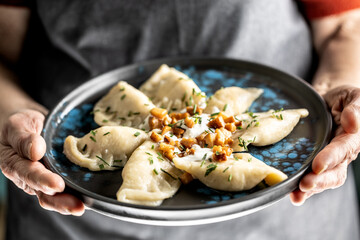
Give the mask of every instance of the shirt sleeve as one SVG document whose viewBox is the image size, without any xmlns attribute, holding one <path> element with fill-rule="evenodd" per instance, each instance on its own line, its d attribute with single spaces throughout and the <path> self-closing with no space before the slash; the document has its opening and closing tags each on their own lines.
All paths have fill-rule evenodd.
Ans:
<svg viewBox="0 0 360 240">
<path fill-rule="evenodd" d="M 301 0 L 302 4 L 303 3 L 306 15 L 309 19 L 314 19 L 332 15 L 341 13 L 346 11 L 351 10 L 358 8 L 360 8 L 360 0 Z"/>
</svg>

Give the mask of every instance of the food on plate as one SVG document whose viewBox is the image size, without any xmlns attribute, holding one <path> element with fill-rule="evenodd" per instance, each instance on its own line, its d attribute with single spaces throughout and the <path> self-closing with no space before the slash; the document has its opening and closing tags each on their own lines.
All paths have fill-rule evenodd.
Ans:
<svg viewBox="0 0 360 240">
<path fill-rule="evenodd" d="M 297 124 L 301 118 L 308 116 L 308 110 L 304 109 L 298 109 L 286 110 L 281 109 L 277 110 L 270 110 L 266 112 L 258 113 L 246 113 L 236 116 L 244 125 L 231 137 L 234 141 L 232 148 L 236 151 L 241 151 L 246 150 L 249 144 L 256 146 L 264 146 L 273 144 L 281 140 L 291 133 L 293 129 Z"/>
<path fill-rule="evenodd" d="M 152 206 L 157 206 L 161 204 L 164 199 L 172 197 L 177 192 L 181 185 L 179 178 L 182 174 L 182 171 L 173 166 L 173 164 L 160 154 L 158 150 L 155 149 L 153 142 L 148 140 L 135 150 L 122 171 L 123 182 L 117 193 L 117 197 L 118 201 L 129 203 Z"/>
<path fill-rule="evenodd" d="M 229 87 L 227 88 L 223 88 L 216 91 L 214 95 L 209 98 L 205 112 L 208 113 L 218 112 L 220 110 L 231 116 L 235 116 L 244 112 L 249 108 L 253 101 L 259 97 L 263 92 L 263 90 L 258 88 L 245 88 L 245 89 L 237 87 Z"/>
<path fill-rule="evenodd" d="M 95 122 L 104 126 L 94 130 L 81 138 L 67 137 L 64 146 L 64 152 L 69 160 L 78 165 L 94 171 L 105 170 L 114 170 L 124 166 L 122 173 L 123 181 L 116 195 L 118 201 L 140 205 L 157 206 L 177 192 L 181 185 L 197 179 L 207 186 L 221 191 L 239 191 L 251 189 L 263 181 L 270 187 L 288 178 L 285 174 L 255 158 L 248 151 L 247 145 L 262 146 L 276 143 L 290 134 L 301 118 L 306 117 L 308 113 L 307 109 L 275 110 L 259 113 L 246 112 L 250 106 L 262 93 L 263 89 L 234 87 L 222 88 L 208 98 L 190 78 L 173 68 L 163 64 L 138 90 L 122 81 L 110 90 L 94 107 Z"/>
<path fill-rule="evenodd" d="M 134 128 L 119 126 L 104 126 L 91 131 L 80 139 L 69 135 L 65 140 L 64 145 L 64 152 L 68 159 L 79 166 L 87 168 L 93 171 L 108 170 L 114 170 L 124 166 L 128 159 L 136 148 L 144 142 L 147 138 L 147 134 L 143 131 Z"/>
<path fill-rule="evenodd" d="M 145 94 L 140 91 L 132 86 L 123 81 L 121 81 L 116 85 L 101 99 L 97 103 L 94 108 L 94 119 L 97 124 L 101 126 L 107 126 L 111 125 L 116 126 L 121 126 L 119 125 L 134 127 L 139 127 L 140 124 L 144 122 L 145 118 L 149 115 L 150 110 L 155 107 Z"/>
<path fill-rule="evenodd" d="M 173 68 L 171 68 L 166 65 L 162 65 L 143 85 L 141 85 L 139 89 L 152 100 L 152 102 L 157 106 L 169 110 L 181 110 L 187 106 L 200 105 L 205 103 L 206 96 L 195 83 L 195 82 L 186 75 L 184 73 L 180 72 Z"/>
</svg>

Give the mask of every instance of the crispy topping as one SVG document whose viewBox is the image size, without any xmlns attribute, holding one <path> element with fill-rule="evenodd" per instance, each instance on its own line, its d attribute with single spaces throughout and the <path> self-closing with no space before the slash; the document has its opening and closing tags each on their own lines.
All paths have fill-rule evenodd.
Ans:
<svg viewBox="0 0 360 240">
<path fill-rule="evenodd" d="M 211 120 L 208 124 L 209 127 L 216 128 L 221 128 L 225 126 L 225 123 L 222 116 L 220 116 L 220 113 L 215 119 Z"/>
<path fill-rule="evenodd" d="M 190 148 L 195 144 L 197 143 L 197 140 L 193 138 L 190 138 L 186 139 L 188 138 L 183 138 L 180 143 L 186 148 Z"/>
<path fill-rule="evenodd" d="M 186 117 L 184 121 L 185 125 L 189 128 L 192 128 L 195 124 L 195 122 L 193 121 L 194 120 L 188 117 Z"/>
<path fill-rule="evenodd" d="M 161 119 L 162 119 L 167 115 L 167 111 L 166 109 L 158 108 L 155 108 L 151 109 L 150 113 L 155 117 Z"/>
<path fill-rule="evenodd" d="M 159 142 L 163 140 L 163 139 L 161 135 L 156 133 L 154 131 L 152 132 L 150 137 L 152 141 L 157 142 Z"/>
</svg>

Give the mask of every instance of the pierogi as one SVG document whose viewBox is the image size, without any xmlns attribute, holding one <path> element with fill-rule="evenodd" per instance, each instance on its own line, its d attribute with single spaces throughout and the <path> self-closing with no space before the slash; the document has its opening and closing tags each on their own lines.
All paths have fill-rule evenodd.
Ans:
<svg viewBox="0 0 360 240">
<path fill-rule="evenodd" d="M 262 93 L 263 89 L 234 87 L 222 88 L 208 98 L 188 76 L 163 64 L 138 90 L 125 82 L 121 81 L 108 92 L 94 107 L 94 121 L 101 126 L 80 138 L 68 136 L 64 144 L 64 152 L 68 159 L 75 164 L 93 171 L 122 169 L 123 181 L 116 195 L 118 201 L 132 204 L 158 206 L 166 199 L 174 196 L 182 184 L 186 185 L 194 179 L 197 179 L 208 187 L 224 191 L 241 191 L 251 189 L 263 181 L 269 186 L 277 184 L 286 179 L 287 175 L 246 153 L 248 145 L 261 146 L 271 145 L 288 136 L 301 119 L 309 114 L 306 109 L 274 110 L 258 113 L 246 112 L 250 106 Z M 235 151 L 242 151 L 242 153 L 232 153 Z"/>
</svg>

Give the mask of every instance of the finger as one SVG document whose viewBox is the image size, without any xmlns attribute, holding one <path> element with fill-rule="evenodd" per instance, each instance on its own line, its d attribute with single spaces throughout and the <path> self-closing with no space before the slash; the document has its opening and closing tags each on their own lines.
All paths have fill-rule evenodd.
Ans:
<svg viewBox="0 0 360 240">
<path fill-rule="evenodd" d="M 46 145 L 44 139 L 40 136 L 43 126 L 44 119 L 44 115 L 39 112 L 31 110 L 27 110 L 25 111 L 19 112 L 11 116 L 8 120 L 3 129 L 1 141 L 2 144 L 11 146 L 20 156 L 36 161 L 42 158 L 45 153 Z"/>
<path fill-rule="evenodd" d="M 334 138 L 324 149 L 320 151 L 314 159 L 312 165 L 312 169 L 314 173 L 319 174 L 327 170 L 327 169 L 331 169 L 343 162 L 347 162 L 348 163 L 355 159 L 360 150 L 360 134 L 354 134 L 342 133 Z"/>
<path fill-rule="evenodd" d="M 306 193 L 303 192 L 299 189 L 297 189 L 291 193 L 290 194 L 289 196 L 292 203 L 296 206 L 300 206 L 305 202 L 306 198 Z"/>
<path fill-rule="evenodd" d="M 17 181 L 21 181 L 22 186 L 26 185 L 30 188 L 39 191 L 52 195 L 57 192 L 61 192 L 64 190 L 65 186 L 64 180 L 59 176 L 46 169 L 44 165 L 39 162 L 35 162 L 19 157 L 14 151 L 11 147 L 5 147 L 1 149 L 1 158 L 3 159 L 1 162 L 1 168 L 5 176 L 7 177 L 15 183 Z M 20 187 L 23 189 L 25 187 Z M 19 186 L 19 182 L 17 185 Z"/>
<path fill-rule="evenodd" d="M 302 192 L 313 192 L 318 193 L 323 191 L 327 189 L 333 189 L 341 186 L 344 184 L 347 177 L 347 166 L 348 166 L 347 162 L 343 162 L 334 168 L 330 170 L 328 170 L 320 174 L 316 174 L 312 172 L 304 176 L 300 182 L 299 187 Z"/>
<path fill-rule="evenodd" d="M 80 200 L 73 196 L 69 194 L 65 193 L 59 193 L 53 196 L 47 195 L 41 192 L 36 192 L 39 202 L 39 204 L 45 209 L 58 212 L 65 215 L 70 215 L 80 216 L 84 213 L 85 209 L 84 205 Z"/>
</svg>

